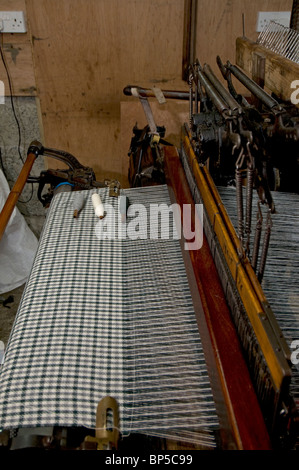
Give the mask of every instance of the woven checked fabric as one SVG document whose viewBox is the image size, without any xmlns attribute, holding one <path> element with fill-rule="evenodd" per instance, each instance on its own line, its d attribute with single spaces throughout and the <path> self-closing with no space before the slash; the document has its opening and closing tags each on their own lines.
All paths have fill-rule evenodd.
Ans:
<svg viewBox="0 0 299 470">
<path fill-rule="evenodd" d="M 98 191 L 106 208 L 113 207 L 118 214 L 118 198 L 110 198 L 106 189 L 83 191 L 85 204 L 77 220 L 73 215 L 73 203 L 76 193 L 61 193 L 56 195 L 51 204 L 31 273 L 24 292 L 8 344 L 0 379 L 0 427 L 13 428 L 28 426 L 74 426 L 95 427 L 97 405 L 101 398 L 109 394 L 118 400 L 120 411 L 120 430 L 125 435 L 131 432 L 142 432 L 155 435 L 167 435 L 172 432 L 194 434 L 196 441 L 199 434 L 208 436 L 205 442 L 214 446 L 214 435 L 219 426 L 179 241 L 173 238 L 152 240 L 123 238 L 101 239 L 96 236 L 95 227 L 113 217 L 116 231 L 120 228 L 120 220 L 108 211 L 102 222 L 95 218 L 90 195 Z M 130 211 L 134 204 L 143 204 L 148 210 L 151 203 L 171 205 L 166 185 L 159 187 L 123 190 L 130 202 L 127 224 L 137 220 Z M 137 228 L 143 233 L 149 232 L 151 219 L 147 217 Z"/>
</svg>

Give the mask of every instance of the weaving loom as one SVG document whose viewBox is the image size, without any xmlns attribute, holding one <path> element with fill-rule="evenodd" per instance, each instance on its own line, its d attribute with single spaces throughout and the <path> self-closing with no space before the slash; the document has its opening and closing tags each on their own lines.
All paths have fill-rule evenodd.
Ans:
<svg viewBox="0 0 299 470">
<path fill-rule="evenodd" d="M 291 238 L 290 227 L 296 228 L 297 219 L 290 208 L 299 200 L 294 193 L 298 191 L 298 110 L 289 102 L 268 93 L 256 82 L 263 83 L 262 71 L 271 70 L 262 66 L 268 57 L 268 53 L 251 44 L 249 50 L 254 51 L 250 60 L 246 55 L 247 38 L 237 39 L 237 57 L 242 66 L 252 59 L 256 80 L 251 79 L 241 69 L 228 62 L 224 65 L 218 55 L 216 62 L 227 84 L 228 90 L 220 82 L 208 64 L 201 65 L 197 59 L 189 68 L 189 122 L 182 127 L 180 157 L 185 172 L 176 178 L 166 160 L 166 166 L 176 184 L 180 186 L 180 179 L 187 179 L 189 189 L 195 203 L 202 203 L 204 208 L 204 230 L 243 349 L 258 398 L 271 438 L 278 446 L 290 435 L 298 436 L 298 393 L 296 360 L 292 362 L 290 348 L 297 347 L 296 335 L 298 331 L 298 315 L 296 303 L 296 243 L 285 245 L 279 237 Z M 151 138 L 160 134 L 146 103 L 153 93 L 150 89 L 129 86 L 124 89 L 124 94 L 139 97 L 149 123 L 145 138 L 141 139 L 135 126 L 130 150 L 131 166 L 134 170 L 135 179 L 131 178 L 133 183 L 146 181 L 149 185 L 159 167 L 161 158 L 160 152 L 156 153 Z M 243 84 L 252 95 L 249 99 L 237 94 L 232 76 Z M 272 229 L 276 233 L 268 260 L 272 272 L 263 280 Z M 285 80 L 285 70 L 293 77 L 297 69 L 290 63 L 281 64 L 278 71 Z M 283 308 L 277 297 L 277 292 L 283 285 Z M 263 246 L 260 251 L 261 230 L 263 218 L 265 226 L 263 233 Z M 274 66 L 277 56 L 271 51 L 269 61 Z M 186 99 L 182 92 L 176 92 L 176 99 Z M 174 93 L 164 90 L 165 97 L 172 98 Z M 278 262 L 289 268 L 280 272 Z M 152 160 L 148 156 L 146 145 L 151 148 Z M 282 216 L 281 209 L 276 213 L 278 207 L 284 207 L 286 214 Z M 289 201 L 289 206 L 281 205 L 284 198 Z M 266 75 L 268 85 L 271 89 L 271 78 Z M 256 195 L 253 199 L 253 188 L 258 195 L 258 206 Z M 289 35 L 292 39 L 297 34 L 291 31 Z M 287 193 L 271 193 L 277 189 Z M 296 40 L 292 53 L 298 49 Z M 281 29 L 277 33 L 281 41 Z M 261 206 L 266 208 L 262 216 Z M 170 152 L 165 148 L 165 156 Z M 233 182 L 235 189 L 229 187 Z M 228 186 L 225 190 L 220 184 Z M 194 269 L 199 269 L 195 262 Z M 292 275 L 294 280 L 291 288 Z"/>
<path fill-rule="evenodd" d="M 111 395 L 119 405 L 118 431 L 121 435 L 120 446 L 126 448 L 136 435 L 182 443 L 200 449 L 227 448 L 270 448 L 270 443 L 265 426 L 211 256 L 204 237 L 202 249 L 191 252 L 191 260 L 195 255 L 196 271 L 176 234 L 168 239 L 163 237 L 163 229 L 158 239 L 98 238 L 96 230 L 98 222 L 91 201 L 93 193 L 100 194 L 107 211 L 104 221 L 114 220 L 116 233 L 123 227 L 119 215 L 120 196 L 127 195 L 131 208 L 136 202 L 148 209 L 151 204 L 192 203 L 178 155 L 170 149 L 167 161 L 169 176 L 167 185 L 122 190 L 119 198 L 111 197 L 109 188 L 57 193 L 51 203 L 30 277 L 27 283 L 10 337 L 1 374 L 0 426 L 14 435 L 12 448 L 39 446 L 43 447 L 38 438 L 65 429 L 72 435 L 66 447 L 74 447 L 73 434 L 79 433 L 74 446 L 80 447 L 84 436 L 97 432 L 97 408 L 102 399 Z M 78 218 L 74 217 L 75 202 L 79 195 L 85 199 Z M 137 230 L 142 234 L 150 229 L 148 217 Z M 169 234 L 173 233 L 173 220 L 170 216 Z M 127 221 L 134 220 L 128 208 Z M 211 320 L 216 330 L 211 333 Z M 200 273 L 202 287 L 198 290 Z"/>
<path fill-rule="evenodd" d="M 7 349 L 1 377 L 0 426 L 9 429 L 40 426 L 95 427 L 97 403 L 107 395 L 111 395 L 118 401 L 120 408 L 120 430 L 123 436 L 136 432 L 162 436 L 186 434 L 191 442 L 214 448 L 219 426 L 183 260 L 179 240 L 98 240 L 95 231 L 96 220 L 91 202 L 92 191 L 84 192 L 85 204 L 78 220 L 74 218 L 72 200 L 79 193 L 62 193 L 57 195 L 51 204 L 31 274 L 25 290 Z M 132 204 L 142 201 L 148 209 L 150 202 L 170 204 L 167 188 L 163 186 L 158 188 L 123 190 Z M 118 199 L 109 198 L 108 189 L 100 190 L 103 202 L 113 204 L 117 212 Z"/>
<path fill-rule="evenodd" d="M 267 267 L 264 278 L 262 283 L 264 291 L 268 300 L 276 314 L 276 317 L 287 340 L 290 345 L 298 338 L 299 326 L 298 299 L 298 284 L 296 280 L 299 266 L 298 245 L 298 233 L 299 219 L 297 209 L 299 202 L 299 198 L 298 194 L 278 192 L 275 194 L 276 208 L 276 213 L 273 218 L 273 222 L 274 228 L 267 260 Z M 235 227 L 237 228 L 235 188 L 229 187 L 218 187 L 219 193 L 224 204 Z M 299 370 L 298 365 L 294 364 L 291 385 L 291 390 L 296 402 L 299 403 Z M 254 201 L 254 207 L 257 208 L 257 198 L 255 194 Z"/>
<path fill-rule="evenodd" d="M 102 400 L 112 396 L 119 408 L 119 421 L 113 425 L 121 437 L 118 443 L 122 449 L 141 435 L 148 444 L 154 437 L 157 448 L 166 448 L 169 441 L 200 449 L 265 449 L 295 446 L 298 438 L 298 418 L 299 386 L 298 367 L 290 362 L 290 346 L 298 337 L 299 325 L 296 278 L 298 266 L 297 241 L 298 216 L 295 212 L 299 194 L 277 192 L 274 203 L 270 189 L 273 168 L 268 163 L 279 166 L 282 182 L 297 188 L 298 161 L 296 152 L 299 133 L 298 116 L 266 93 L 229 62 L 225 65 L 217 58 L 221 72 L 228 83 L 229 93 L 221 85 L 208 64 L 201 67 L 198 61 L 190 67 L 190 93 L 164 91 L 165 97 L 190 100 L 190 122 L 183 124 L 180 149 L 170 147 L 164 139 L 165 127 L 156 127 L 147 98 L 153 96 L 151 90 L 128 86 L 124 91 L 141 99 L 149 124 L 142 132 L 136 126 L 131 144 L 129 180 L 133 187 L 111 197 L 111 189 L 93 181 L 93 172 L 81 165 L 71 156 L 72 172 L 50 171 L 39 184 L 51 183 L 50 197 L 39 196 L 44 205 L 51 202 L 33 267 L 22 298 L 7 348 L 0 378 L 0 427 L 17 436 L 11 440 L 17 448 L 31 444 L 24 436 L 44 435 L 46 428 L 67 430 L 71 434 L 79 431 L 79 438 L 65 446 L 79 448 L 99 443 L 102 429 L 98 424 L 98 407 Z M 200 249 L 188 251 L 178 235 L 178 220 L 169 215 L 167 229 L 149 216 L 152 205 L 169 207 L 173 204 L 191 206 L 193 227 L 197 220 L 196 204 L 203 205 L 203 242 Z M 271 212 L 274 229 L 268 254 L 266 270 L 262 254 L 259 267 L 252 262 L 254 247 L 248 220 L 243 225 L 242 186 L 246 186 L 248 212 L 265 203 L 265 220 Z M 231 74 L 237 77 L 262 102 L 263 116 L 234 90 Z M 91 197 L 99 194 L 107 214 L 100 221 L 95 215 Z M 56 185 L 65 179 L 77 186 L 75 191 L 56 193 Z M 134 209 L 143 206 L 147 216 L 134 221 Z M 123 196 L 129 201 L 125 222 L 120 208 Z M 279 156 L 285 144 L 290 151 L 288 165 Z M 78 196 L 84 204 L 78 217 L 73 216 Z M 29 157 L 35 158 L 43 147 L 39 145 L 29 149 Z M 233 169 L 236 188 L 218 183 L 230 180 Z M 253 160 L 255 165 L 257 194 L 253 193 Z M 113 236 L 103 235 L 106 224 L 113 227 Z M 151 239 L 148 233 L 157 228 L 158 237 Z M 133 237 L 122 231 L 131 225 Z M 243 166 L 236 164 L 236 148 Z M 66 152 L 52 151 L 55 155 L 66 157 Z"/>
</svg>

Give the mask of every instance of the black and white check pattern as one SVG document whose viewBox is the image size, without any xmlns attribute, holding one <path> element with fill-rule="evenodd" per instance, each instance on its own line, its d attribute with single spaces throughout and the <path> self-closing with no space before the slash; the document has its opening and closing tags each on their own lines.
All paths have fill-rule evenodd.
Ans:
<svg viewBox="0 0 299 470">
<path fill-rule="evenodd" d="M 171 239 L 99 239 L 95 231 L 96 224 L 107 223 L 114 214 L 108 210 L 102 222 L 97 222 L 91 202 L 91 193 L 98 191 L 107 209 L 110 204 L 118 214 L 118 198 L 110 198 L 106 189 L 84 191 L 85 205 L 78 218 L 73 218 L 73 203 L 77 193 L 63 193 L 56 195 L 51 204 L 30 277 L 27 283 L 8 345 L 0 378 L 0 427 L 10 428 L 60 425 L 94 428 L 98 402 L 106 395 L 114 396 L 120 405 L 120 428 L 123 433 L 138 432 L 167 436 L 169 432 L 193 432 L 208 436 L 204 443 L 214 446 L 214 433 L 218 428 L 218 422 L 179 241 Z M 167 186 L 123 190 L 131 204 L 143 204 L 148 210 L 151 203 L 170 204 Z M 126 219 L 132 230 L 150 231 L 150 217 L 137 225 L 136 213 Z M 116 232 L 121 226 L 118 217 L 114 217 Z"/>
</svg>

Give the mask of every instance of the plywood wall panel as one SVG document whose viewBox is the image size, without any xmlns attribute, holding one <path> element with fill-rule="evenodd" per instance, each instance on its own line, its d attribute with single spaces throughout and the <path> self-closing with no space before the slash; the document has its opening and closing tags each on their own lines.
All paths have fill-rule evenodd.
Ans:
<svg viewBox="0 0 299 470">
<path fill-rule="evenodd" d="M 136 81 L 145 84 L 156 82 L 175 84 L 180 80 L 180 69 L 182 49 L 183 0 L 174 0 L 170 1 L 160 0 L 151 1 L 145 0 L 51 0 L 27 0 L 33 37 L 37 78 L 42 107 L 46 111 L 68 111 L 93 109 L 97 102 L 118 101 L 122 96 L 122 89 L 128 84 Z"/>
<path fill-rule="evenodd" d="M 92 114 L 85 111 L 69 113 L 64 112 L 54 113 L 49 113 L 44 121 L 44 132 L 48 136 L 47 145 L 51 144 L 52 148 L 60 148 L 68 151 L 74 155 L 80 162 L 87 166 L 91 166 L 94 170 L 98 179 L 112 178 L 122 181 L 122 164 L 120 156 L 121 149 L 120 144 L 120 128 L 119 105 L 114 103 L 110 103 L 105 106 L 103 105 L 97 114 Z M 54 168 L 63 166 L 54 161 L 49 159 L 49 167 Z"/>
<path fill-rule="evenodd" d="M 123 88 L 127 85 L 154 86 L 170 89 L 188 89 L 187 84 L 181 80 L 182 66 L 184 11 L 184 0 L 26 0 L 27 14 L 31 28 L 37 91 L 40 100 L 45 140 L 46 145 L 62 148 L 75 154 L 83 163 L 94 167 L 100 177 L 107 171 L 107 177 L 125 173 L 123 166 L 124 148 L 120 138 L 121 126 L 125 118 L 121 112 L 121 102 L 130 102 L 135 99 L 123 95 Z M 252 39 L 256 38 L 255 26 L 258 11 L 266 10 L 277 11 L 290 9 L 293 0 L 199 0 L 198 5 L 196 54 L 201 62 L 209 62 L 214 68 L 217 53 L 225 60 L 235 61 L 236 38 L 242 34 L 242 12 L 245 16 L 245 32 Z M 128 138 L 126 152 L 130 142 Z M 135 124 L 130 121 L 130 128 Z"/>
<path fill-rule="evenodd" d="M 129 84 L 145 86 L 165 86 L 169 89 L 186 88 L 186 84 L 181 80 L 181 68 L 184 0 L 27 0 L 27 9 L 31 27 L 38 93 L 40 100 L 46 145 L 62 148 L 78 156 L 84 164 L 92 166 L 100 179 L 106 171 L 106 177 L 121 176 L 122 169 L 121 144 L 119 136 L 121 123 L 120 101 L 131 100 L 123 95 L 123 88 Z"/>
</svg>

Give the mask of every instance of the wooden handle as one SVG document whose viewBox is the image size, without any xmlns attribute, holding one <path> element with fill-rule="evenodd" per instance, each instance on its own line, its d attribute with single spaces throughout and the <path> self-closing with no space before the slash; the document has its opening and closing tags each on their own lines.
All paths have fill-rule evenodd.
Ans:
<svg viewBox="0 0 299 470">
<path fill-rule="evenodd" d="M 36 158 L 36 154 L 32 153 L 28 153 L 27 158 L 21 171 L 7 199 L 0 214 L 0 240 L 1 240 L 13 211 L 25 185 L 30 172 Z"/>
</svg>

